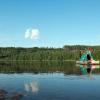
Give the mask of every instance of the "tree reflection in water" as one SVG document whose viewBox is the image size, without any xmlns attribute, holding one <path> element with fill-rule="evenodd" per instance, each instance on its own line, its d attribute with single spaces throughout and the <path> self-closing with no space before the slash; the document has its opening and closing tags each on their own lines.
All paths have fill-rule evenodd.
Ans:
<svg viewBox="0 0 100 100">
<path fill-rule="evenodd" d="M 51 73 L 60 72 L 65 74 L 66 75 L 71 75 L 69 74 L 73 75 L 71 74 L 77 75 L 82 74 L 80 73 L 85 74 L 84 68 L 86 69 L 87 66 L 79 65 L 78 66 L 80 67 L 76 67 L 76 62 L 72 61 L 49 61 L 45 62 L 47 61 L 40 62 L 36 61 L 32 62 L 21 62 L 17 61 L 19 62 L 0 62 L 0 73 L 32 73 L 36 74 L 41 73 Z M 94 66 L 92 64 L 92 68 L 94 67 L 95 69 L 96 70 L 92 73 L 100 73 L 100 70 L 99 70 L 96 68 L 100 66 Z M 81 73 L 80 72 L 80 70 L 82 70 Z M 89 69 L 88 70 L 89 72 Z"/>
<path fill-rule="evenodd" d="M 36 74 L 41 73 L 50 73 L 61 72 L 65 74 L 78 74 L 79 72 L 79 68 L 78 70 L 75 66 L 75 62 L 71 61 L 73 62 L 69 61 L 71 62 L 65 61 L 66 62 L 54 61 L 50 61 L 44 62 L 46 61 L 41 62 L 37 62 L 38 61 L 34 62 L 0 62 L 0 72 L 3 73 L 32 73 Z"/>
</svg>

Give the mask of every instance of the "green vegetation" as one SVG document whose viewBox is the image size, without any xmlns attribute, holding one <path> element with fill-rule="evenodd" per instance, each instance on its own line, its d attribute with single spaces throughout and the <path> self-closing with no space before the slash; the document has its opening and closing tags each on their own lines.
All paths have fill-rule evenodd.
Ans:
<svg viewBox="0 0 100 100">
<path fill-rule="evenodd" d="M 66 45 L 62 48 L 40 48 L 36 47 L 30 48 L 21 48 L 7 47 L 5 48 L 1 47 L 0 50 L 0 58 L 1 62 L 3 60 L 7 61 L 12 60 L 18 60 L 22 61 L 20 60 L 24 61 L 31 60 L 29 61 L 33 60 L 31 61 L 35 60 L 34 61 L 36 60 L 37 61 L 50 60 L 48 61 L 53 60 L 57 60 L 61 61 L 66 60 L 78 60 L 80 55 L 80 50 L 84 50 L 86 48 L 91 48 L 95 51 L 93 51 L 93 56 L 95 60 L 100 59 L 100 46 L 86 46 L 76 45 L 72 46 Z"/>
</svg>

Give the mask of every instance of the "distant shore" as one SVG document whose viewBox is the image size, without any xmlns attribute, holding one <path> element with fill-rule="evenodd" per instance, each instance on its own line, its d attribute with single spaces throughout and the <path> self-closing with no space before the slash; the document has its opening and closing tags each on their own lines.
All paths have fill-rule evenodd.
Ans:
<svg viewBox="0 0 100 100">
<path fill-rule="evenodd" d="M 58 48 L 40 47 L 41 48 L 37 47 L 28 48 L 16 47 L 0 47 L 0 61 L 72 61 L 79 60 L 80 56 L 80 50 L 84 50 L 88 48 L 92 48 L 93 50 L 92 54 L 94 59 L 96 60 L 100 59 L 100 46 L 92 46 L 76 45 L 67 45 L 63 46 L 63 48 Z"/>
</svg>

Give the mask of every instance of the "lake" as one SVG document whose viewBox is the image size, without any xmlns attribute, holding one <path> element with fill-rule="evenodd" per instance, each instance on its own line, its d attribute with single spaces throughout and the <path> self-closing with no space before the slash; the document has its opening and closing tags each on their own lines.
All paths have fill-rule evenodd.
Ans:
<svg viewBox="0 0 100 100">
<path fill-rule="evenodd" d="M 100 66 L 84 66 L 76 65 L 75 62 L 62 62 L 53 61 L 49 62 L 0 62 L 0 100 L 88 100 L 99 100 L 100 98 L 100 74 Z"/>
</svg>

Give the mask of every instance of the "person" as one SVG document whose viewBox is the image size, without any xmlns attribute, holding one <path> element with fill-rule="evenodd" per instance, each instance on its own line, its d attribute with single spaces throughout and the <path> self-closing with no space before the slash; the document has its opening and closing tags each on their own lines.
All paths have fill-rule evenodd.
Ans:
<svg viewBox="0 0 100 100">
<path fill-rule="evenodd" d="M 84 51 L 83 49 L 83 53 L 80 49 L 80 61 L 86 62 L 84 61 L 93 62 L 94 62 L 92 54 L 91 55 L 92 49 L 90 48 L 86 49 L 86 47 Z"/>
<path fill-rule="evenodd" d="M 95 61 L 94 59 L 93 61 L 93 57 L 91 53 L 93 52 L 93 49 L 89 48 L 86 52 L 87 53 L 87 57 L 86 57 L 89 64 L 96 62 Z"/>
<path fill-rule="evenodd" d="M 90 54 L 87 54 L 87 61 L 91 61 L 91 58 Z"/>
<path fill-rule="evenodd" d="M 89 47 L 86 51 L 86 54 L 91 57 L 92 60 L 93 58 L 91 53 L 94 51 L 90 48 Z"/>
</svg>

